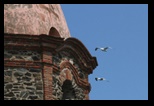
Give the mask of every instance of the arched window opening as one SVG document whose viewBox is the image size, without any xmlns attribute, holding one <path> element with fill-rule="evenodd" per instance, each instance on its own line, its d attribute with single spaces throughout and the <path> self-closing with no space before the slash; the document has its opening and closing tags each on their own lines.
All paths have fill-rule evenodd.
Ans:
<svg viewBox="0 0 154 106">
<path fill-rule="evenodd" d="M 65 80 L 62 86 L 62 91 L 63 93 L 62 100 L 75 100 L 75 92 L 73 88 L 72 83 L 70 80 Z"/>
<path fill-rule="evenodd" d="M 60 35 L 58 31 L 57 32 L 56 28 L 52 27 L 51 28 L 49 32 L 49 35 L 52 36 L 56 37 L 60 37 Z"/>
</svg>

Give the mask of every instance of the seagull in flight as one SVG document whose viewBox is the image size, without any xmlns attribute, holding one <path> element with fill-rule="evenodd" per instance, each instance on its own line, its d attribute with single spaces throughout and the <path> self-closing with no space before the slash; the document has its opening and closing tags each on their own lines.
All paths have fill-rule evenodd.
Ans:
<svg viewBox="0 0 154 106">
<path fill-rule="evenodd" d="M 108 48 L 113 49 L 111 47 L 107 47 L 101 48 L 96 47 L 95 50 L 95 51 L 99 49 L 102 51 L 107 52 L 107 49 L 110 49 Z"/>
<path fill-rule="evenodd" d="M 100 78 L 96 77 L 95 80 L 98 81 L 102 81 L 107 79 L 104 78 Z M 108 82 L 109 82 L 109 81 L 108 80 Z"/>
</svg>

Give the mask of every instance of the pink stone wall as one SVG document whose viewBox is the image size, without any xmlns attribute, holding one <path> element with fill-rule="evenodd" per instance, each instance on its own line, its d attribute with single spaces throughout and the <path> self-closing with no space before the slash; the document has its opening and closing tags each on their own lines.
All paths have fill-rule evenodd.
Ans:
<svg viewBox="0 0 154 106">
<path fill-rule="evenodd" d="M 34 35 L 45 34 L 49 34 L 50 29 L 53 27 L 57 30 L 62 38 L 66 38 L 70 37 L 70 34 L 66 21 L 62 10 L 60 4 L 4 4 L 4 33 L 24 34 L 30 34 Z"/>
</svg>

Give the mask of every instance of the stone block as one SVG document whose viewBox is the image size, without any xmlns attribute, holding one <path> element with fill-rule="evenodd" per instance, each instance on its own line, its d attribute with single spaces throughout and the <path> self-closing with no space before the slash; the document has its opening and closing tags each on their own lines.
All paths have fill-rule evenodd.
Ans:
<svg viewBox="0 0 154 106">
<path fill-rule="evenodd" d="M 14 86 L 11 84 L 6 84 L 5 87 L 5 89 L 10 89 Z"/>
</svg>

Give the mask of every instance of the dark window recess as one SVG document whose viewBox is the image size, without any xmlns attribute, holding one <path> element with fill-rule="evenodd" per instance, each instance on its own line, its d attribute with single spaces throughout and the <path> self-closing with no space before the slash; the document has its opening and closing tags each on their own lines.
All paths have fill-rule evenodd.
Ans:
<svg viewBox="0 0 154 106">
<path fill-rule="evenodd" d="M 62 100 L 74 100 L 75 98 L 75 92 L 73 88 L 72 83 L 70 80 L 65 80 L 62 86 L 62 91 L 63 93 Z"/>
<path fill-rule="evenodd" d="M 49 32 L 50 37 L 51 36 L 60 37 L 60 35 L 56 28 L 52 27 L 51 28 Z"/>
</svg>

